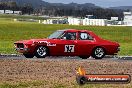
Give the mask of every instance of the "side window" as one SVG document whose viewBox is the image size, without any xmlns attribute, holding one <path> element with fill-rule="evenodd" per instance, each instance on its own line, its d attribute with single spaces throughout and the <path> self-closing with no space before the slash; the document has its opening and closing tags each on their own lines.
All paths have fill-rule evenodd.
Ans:
<svg viewBox="0 0 132 88">
<path fill-rule="evenodd" d="M 79 33 L 79 39 L 82 40 L 93 40 L 92 35 L 91 37 L 88 33 L 84 32 L 80 32 L 82 33 Z"/>
<path fill-rule="evenodd" d="M 71 40 L 76 40 L 76 33 L 74 32 L 69 32 L 65 33 L 62 37 L 62 39 Z"/>
</svg>

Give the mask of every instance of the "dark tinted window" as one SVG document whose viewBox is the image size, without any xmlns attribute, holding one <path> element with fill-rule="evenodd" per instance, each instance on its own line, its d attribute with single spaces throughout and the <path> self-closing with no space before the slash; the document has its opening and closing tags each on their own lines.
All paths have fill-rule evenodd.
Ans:
<svg viewBox="0 0 132 88">
<path fill-rule="evenodd" d="M 64 39 L 65 36 L 66 40 L 76 40 L 76 33 L 74 32 L 66 32 L 62 38 Z"/>
</svg>

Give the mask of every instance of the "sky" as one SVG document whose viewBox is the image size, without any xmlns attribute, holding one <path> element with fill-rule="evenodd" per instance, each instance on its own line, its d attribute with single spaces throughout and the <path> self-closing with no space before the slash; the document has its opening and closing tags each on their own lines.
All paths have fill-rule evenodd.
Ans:
<svg viewBox="0 0 132 88">
<path fill-rule="evenodd" d="M 84 3 L 92 3 L 98 6 L 105 7 L 109 7 L 122 6 L 132 6 L 132 0 L 43 0 L 51 3 L 67 3 L 65 4 L 70 3 L 72 2 L 81 4 Z"/>
</svg>

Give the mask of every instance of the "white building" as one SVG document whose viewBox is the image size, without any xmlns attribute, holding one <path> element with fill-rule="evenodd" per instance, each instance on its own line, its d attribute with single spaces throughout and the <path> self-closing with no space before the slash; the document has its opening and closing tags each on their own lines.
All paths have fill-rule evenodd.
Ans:
<svg viewBox="0 0 132 88">
<path fill-rule="evenodd" d="M 123 20 L 124 24 L 124 25 L 128 26 L 132 26 L 132 12 L 124 12 L 124 22 Z"/>
<path fill-rule="evenodd" d="M 0 14 L 4 14 L 4 10 L 0 10 Z"/>
<path fill-rule="evenodd" d="M 5 14 L 13 14 L 13 11 L 11 10 L 5 10 Z M 4 10 L 0 10 L 0 14 L 4 14 Z"/>
<path fill-rule="evenodd" d="M 13 14 L 13 11 L 11 10 L 5 10 L 5 14 Z"/>
<path fill-rule="evenodd" d="M 5 10 L 5 13 L 4 12 L 4 10 L 0 10 L 0 14 L 8 14 L 13 14 L 13 11 L 11 10 Z M 14 14 L 21 14 L 23 12 L 21 11 L 14 11 Z"/>
<path fill-rule="evenodd" d="M 119 17 L 111 17 L 111 21 L 118 21 L 119 19 Z"/>
<path fill-rule="evenodd" d="M 45 24 L 67 24 L 67 19 L 63 18 L 64 19 L 48 19 L 43 21 L 42 23 Z"/>
<path fill-rule="evenodd" d="M 14 11 L 14 14 L 21 14 L 23 12 L 21 11 Z"/>
<path fill-rule="evenodd" d="M 94 19 L 95 17 L 92 15 L 86 15 L 86 18 L 90 19 Z"/>
</svg>

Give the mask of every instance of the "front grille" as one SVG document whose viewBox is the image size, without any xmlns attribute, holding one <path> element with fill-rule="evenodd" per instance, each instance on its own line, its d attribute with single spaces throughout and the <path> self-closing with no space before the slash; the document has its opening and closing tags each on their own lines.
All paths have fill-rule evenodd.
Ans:
<svg viewBox="0 0 132 88">
<path fill-rule="evenodd" d="M 17 46 L 17 48 L 24 48 L 24 44 L 22 43 L 18 43 Z"/>
</svg>

